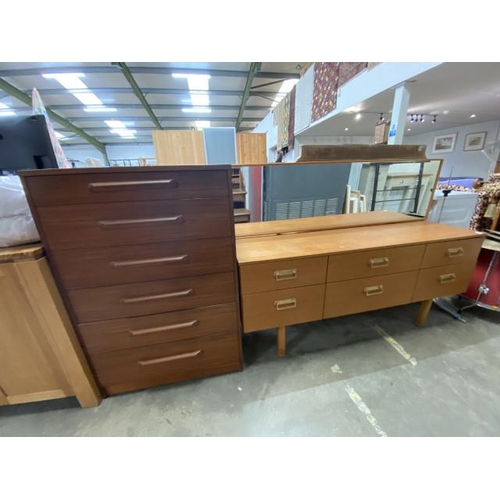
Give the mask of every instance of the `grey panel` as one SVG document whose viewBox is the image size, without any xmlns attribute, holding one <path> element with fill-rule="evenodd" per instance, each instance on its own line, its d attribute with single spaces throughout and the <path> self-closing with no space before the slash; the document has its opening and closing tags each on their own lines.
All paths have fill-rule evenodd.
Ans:
<svg viewBox="0 0 500 500">
<path fill-rule="evenodd" d="M 204 139 L 207 164 L 213 165 L 222 164 L 232 164 L 236 163 L 236 135 L 234 127 L 216 127 L 204 129 Z"/>
<path fill-rule="evenodd" d="M 342 213 L 346 187 L 349 177 L 351 166 L 350 162 L 345 164 L 326 164 L 318 165 L 282 166 L 264 167 L 264 192 L 263 196 L 264 214 L 264 220 L 279 220 L 317 216 Z"/>
</svg>

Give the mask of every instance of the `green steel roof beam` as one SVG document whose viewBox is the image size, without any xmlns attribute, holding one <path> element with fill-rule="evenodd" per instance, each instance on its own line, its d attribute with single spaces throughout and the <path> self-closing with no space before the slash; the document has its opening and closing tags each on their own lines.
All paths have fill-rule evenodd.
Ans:
<svg viewBox="0 0 500 500">
<path fill-rule="evenodd" d="M 238 114 L 235 127 L 238 129 L 242 121 L 243 116 L 248 98 L 249 98 L 252 85 L 255 76 L 260 70 L 262 63 L 260 62 L 252 62 L 249 70 L 239 111 Z"/>
<path fill-rule="evenodd" d="M 105 162 L 109 163 L 109 159 L 108 159 L 105 145 L 93 137 L 88 134 L 83 130 L 77 127 L 67 120 L 53 111 L 48 107 L 46 107 L 47 115 L 54 121 L 58 123 L 67 129 L 82 137 L 102 153 Z M 12 96 L 31 107 L 32 105 L 32 98 L 27 94 L 1 78 L 0 79 L 0 88 Z"/>
<path fill-rule="evenodd" d="M 135 95 L 137 96 L 141 103 L 153 122 L 159 130 L 164 130 L 160 122 L 154 113 L 151 107 L 147 101 L 142 91 L 135 80 L 132 74 L 127 66 L 125 62 L 117 62 L 111 64 L 119 66 L 123 74 L 129 83 L 133 90 Z"/>
</svg>

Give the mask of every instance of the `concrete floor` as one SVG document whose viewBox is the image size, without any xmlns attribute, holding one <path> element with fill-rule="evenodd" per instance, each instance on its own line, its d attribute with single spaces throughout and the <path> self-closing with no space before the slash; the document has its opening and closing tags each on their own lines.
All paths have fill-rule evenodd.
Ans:
<svg viewBox="0 0 500 500">
<path fill-rule="evenodd" d="M 81 410 L 74 398 L 0 408 L 0 436 L 425 436 L 500 436 L 500 314 L 478 308 L 469 309 L 465 314 L 467 325 L 457 321 L 434 306 L 424 329 L 414 327 L 412 321 L 419 307 L 414 304 L 390 309 L 290 327 L 288 331 L 288 356 L 284 359 L 277 358 L 275 333 L 271 331 L 245 336 L 244 347 L 246 366 L 242 372 L 110 397 L 97 408 Z"/>
</svg>

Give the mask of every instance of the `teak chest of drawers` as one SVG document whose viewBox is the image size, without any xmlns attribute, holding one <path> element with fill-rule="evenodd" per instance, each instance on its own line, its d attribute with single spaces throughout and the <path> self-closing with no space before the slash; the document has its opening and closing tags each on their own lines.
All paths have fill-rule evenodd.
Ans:
<svg viewBox="0 0 500 500">
<path fill-rule="evenodd" d="M 278 327 L 278 353 L 285 356 L 286 331 L 285 326 L 289 325 L 362 312 L 415 302 L 422 302 L 416 323 L 421 326 L 427 317 L 434 298 L 463 292 L 470 281 L 484 236 L 474 232 L 398 214 L 372 212 L 366 213 L 262 223 L 250 223 L 237 230 L 237 257 L 239 261 L 244 333 Z"/>
<path fill-rule="evenodd" d="M 175 167 L 102 168 L 26 171 L 21 174 L 30 205 L 54 274 L 87 356 L 104 393 L 111 394 L 242 369 L 237 268 L 235 256 L 233 211 L 230 166 Z"/>
</svg>

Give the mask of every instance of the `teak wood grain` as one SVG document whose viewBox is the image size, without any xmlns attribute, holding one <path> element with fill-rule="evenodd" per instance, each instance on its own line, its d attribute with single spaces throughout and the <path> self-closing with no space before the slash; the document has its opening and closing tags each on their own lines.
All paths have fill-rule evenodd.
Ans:
<svg viewBox="0 0 500 500">
<path fill-rule="evenodd" d="M 469 261 L 462 264 L 445 266 L 425 269 L 420 270 L 416 286 L 413 297 L 413 301 L 422 301 L 434 298 L 452 295 L 464 292 L 468 287 L 476 262 L 470 259 Z"/>
<path fill-rule="evenodd" d="M 418 271 L 409 272 L 331 283 L 327 283 L 324 307 L 324 318 L 341 316 L 400 305 L 410 303 L 417 278 Z"/>
<path fill-rule="evenodd" d="M 229 237 L 203 240 L 201 245 L 199 240 L 189 240 L 148 244 L 74 249 L 53 252 L 54 264 L 57 268 L 64 284 L 67 289 L 80 288 L 149 281 L 202 275 L 232 271 L 233 240 Z"/>
<path fill-rule="evenodd" d="M 248 333 L 264 329 L 318 320 L 322 318 L 325 289 L 325 284 L 306 286 L 245 295 L 242 297 L 243 323 L 244 332 Z"/>
<path fill-rule="evenodd" d="M 388 248 L 380 250 L 373 249 L 369 251 L 335 255 L 328 256 L 328 269 L 327 282 L 341 281 L 353 279 L 397 273 L 419 269 L 425 249 L 425 245 L 414 245 L 397 248 Z"/>
<path fill-rule="evenodd" d="M 475 263 L 483 241 L 483 238 L 472 238 L 468 240 L 440 242 L 441 243 L 432 243 L 427 245 L 422 264 L 422 268 L 463 264 L 472 261 Z"/>
<path fill-rule="evenodd" d="M 237 327 L 238 318 L 236 305 L 232 303 L 152 315 L 92 322 L 80 324 L 78 328 L 83 342 L 87 350 L 91 355 L 158 344 L 214 335 L 225 333 L 233 333 Z"/>
<path fill-rule="evenodd" d="M 83 323 L 115 318 L 139 316 L 206 306 L 224 303 L 234 302 L 234 277 L 232 272 L 212 275 L 153 281 L 92 288 L 68 290 L 68 294 L 78 323 Z"/>
<path fill-rule="evenodd" d="M 52 250 L 124 245 L 190 239 L 201 239 L 209 237 L 229 237 L 232 231 L 232 217 L 227 208 L 227 199 L 197 199 L 195 200 L 183 200 L 96 204 L 42 207 L 38 210 L 42 230 L 49 242 Z"/>
<path fill-rule="evenodd" d="M 327 257 L 314 257 L 316 258 L 295 259 L 246 266 L 241 268 L 241 294 L 245 295 L 253 293 L 288 288 L 324 283 L 326 274 L 327 262 Z"/>
<path fill-rule="evenodd" d="M 339 229 L 406 222 L 417 222 L 422 220 L 419 218 L 393 212 L 372 212 L 324 216 L 272 221 L 256 222 L 238 225 L 235 228 L 235 233 L 237 238 L 253 237 L 291 233 L 302 233 L 315 231 Z"/>
<path fill-rule="evenodd" d="M 448 225 L 420 221 L 409 224 L 405 223 L 397 223 L 380 226 L 355 227 L 351 228 L 292 234 L 285 234 L 278 237 L 268 236 L 249 238 L 237 239 L 236 244 L 238 263 L 242 266 L 255 263 L 287 259 L 317 256 L 421 244 L 431 242 L 441 242 L 477 238 L 479 242 L 485 235 Z"/>
<path fill-rule="evenodd" d="M 226 173 L 222 171 L 196 171 L 163 170 L 159 166 L 156 171 L 135 171 L 131 168 L 126 171 L 111 173 L 114 169 L 101 173 L 92 172 L 92 169 L 78 169 L 78 173 L 74 175 L 51 175 L 43 174 L 51 170 L 34 171 L 42 174 L 30 176 L 24 173 L 20 175 L 36 206 L 67 205 L 90 203 L 101 203 L 124 202 L 207 197 L 214 198 L 226 196 L 225 181 Z"/>
<path fill-rule="evenodd" d="M 111 385 L 100 382 L 103 393 L 110 394 L 242 369 L 237 266 L 235 255 L 231 171 L 229 166 L 187 166 L 141 167 L 23 171 L 23 179 L 29 203 L 44 245 L 70 313 L 95 373 L 104 357 L 117 368 L 105 373 L 114 377 Z M 166 352 L 164 356 L 140 359 L 140 371 L 135 364 L 120 364 L 124 360 L 131 359 L 145 349 L 147 353 Z M 175 351 L 182 343 L 195 341 L 204 346 L 196 355 Z M 202 351 L 206 353 L 206 361 L 199 361 Z"/>
<path fill-rule="evenodd" d="M 112 394 L 202 377 L 239 370 L 239 339 L 235 334 L 215 336 L 211 338 L 206 337 L 109 353 L 100 354 L 93 357 L 93 361 L 99 380 L 108 394 Z"/>
</svg>

